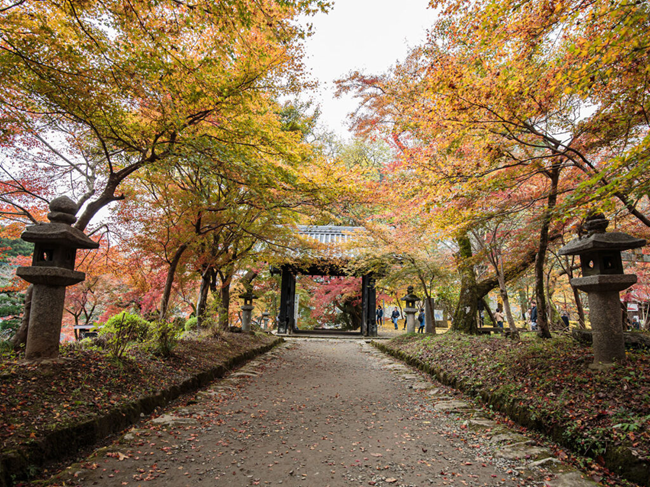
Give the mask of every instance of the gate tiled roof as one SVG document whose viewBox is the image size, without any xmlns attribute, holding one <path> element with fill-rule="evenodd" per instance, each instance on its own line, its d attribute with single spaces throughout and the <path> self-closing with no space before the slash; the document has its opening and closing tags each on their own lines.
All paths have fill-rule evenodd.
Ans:
<svg viewBox="0 0 650 487">
<path fill-rule="evenodd" d="M 300 235 L 306 237 L 311 238 L 322 244 L 328 244 L 332 243 L 337 244 L 347 243 L 355 239 L 354 233 L 361 231 L 363 227 L 343 226 L 335 226 L 331 225 L 323 226 L 309 226 L 299 225 L 298 230 Z"/>
</svg>

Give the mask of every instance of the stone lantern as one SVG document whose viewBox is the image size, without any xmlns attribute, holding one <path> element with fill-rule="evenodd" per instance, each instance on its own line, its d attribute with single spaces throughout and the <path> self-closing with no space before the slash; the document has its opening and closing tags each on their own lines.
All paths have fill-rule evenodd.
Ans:
<svg viewBox="0 0 650 487">
<path fill-rule="evenodd" d="M 250 328 L 252 315 L 252 310 L 254 309 L 253 300 L 258 298 L 249 288 L 246 292 L 239 295 L 239 298 L 244 300 L 244 305 L 241 306 L 242 314 L 242 332 L 250 332 Z"/>
<path fill-rule="evenodd" d="M 77 205 L 67 197 L 63 196 L 53 199 L 49 206 L 50 212 L 47 216 L 50 222 L 27 227 L 21 236 L 24 241 L 35 243 L 32 266 L 18 268 L 15 274 L 34 285 L 29 320 L 25 360 L 54 359 L 58 357 L 61 326 L 63 313 L 66 287 L 81 282 L 85 279 L 85 274 L 74 270 L 77 249 L 96 249 L 100 245 L 86 236 L 83 232 L 71 226 L 76 220 Z"/>
<path fill-rule="evenodd" d="M 591 367 L 597 369 L 610 366 L 615 362 L 625 361 L 625 352 L 621 306 L 619 292 L 638 282 L 635 274 L 624 274 L 621 251 L 642 247 L 647 243 L 644 239 L 638 239 L 621 232 L 605 232 L 609 222 L 601 213 L 588 218 L 584 226 L 588 233 L 587 237 L 575 239 L 559 250 L 560 255 L 579 255 L 583 277 L 570 280 L 572 285 L 588 294 L 589 306 L 589 314 L 593 336 L 594 362 Z"/>
<path fill-rule="evenodd" d="M 404 311 L 407 317 L 407 333 L 415 333 L 415 315 L 417 311 L 415 303 L 421 299 L 418 296 L 414 294 L 414 289 L 412 285 L 407 288 L 407 295 L 401 298 L 406 304 Z"/>
<path fill-rule="evenodd" d="M 266 330 L 268 329 L 268 325 L 270 317 L 270 313 L 268 311 L 264 311 L 261 316 L 261 320 L 263 328 Z"/>
</svg>

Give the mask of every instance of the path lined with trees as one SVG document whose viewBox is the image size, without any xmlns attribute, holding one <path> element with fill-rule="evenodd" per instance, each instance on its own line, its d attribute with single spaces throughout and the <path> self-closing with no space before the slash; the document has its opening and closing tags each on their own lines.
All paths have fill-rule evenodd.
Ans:
<svg viewBox="0 0 650 487">
<path fill-rule="evenodd" d="M 224 381 L 216 383 L 182 406 L 162 412 L 157 418 L 135 427 L 121 439 L 85 461 L 72 467 L 61 479 L 68 485 L 136 485 L 147 480 L 147 485 L 176 486 L 219 484 L 236 486 L 269 485 L 357 486 L 424 485 L 557 485 L 590 486 L 592 482 L 580 481 L 572 467 L 542 462 L 539 467 L 533 463 L 547 454 L 534 445 L 521 446 L 526 439 L 503 425 L 485 419 L 452 390 L 447 389 L 362 342 L 350 340 L 293 340 L 237 371 Z"/>
<path fill-rule="evenodd" d="M 353 73 L 338 81 L 339 92 L 355 94 L 361 104 L 352 117 L 354 140 L 342 142 L 318 124 L 318 109 L 303 97 L 316 84 L 302 68 L 303 42 L 312 32 L 302 20 L 334 8 L 327 0 L 219 0 L 135 2 L 89 0 L 82 2 L 4 2 L 0 8 L 0 239 L 0 388 L 16 393 L 3 396 L 1 435 L 24 448 L 44 440 L 43 418 L 71 417 L 117 405 L 90 377 L 83 384 L 89 400 L 49 400 L 63 389 L 24 389 L 17 377 L 65 371 L 59 356 L 116 365 L 115 369 L 178 359 L 182 349 L 202 347 L 206 339 L 225 346 L 235 331 L 250 343 L 293 313 L 308 328 L 362 329 L 361 315 L 373 325 L 369 295 L 358 290 L 373 288 L 387 324 L 393 308 L 412 317 L 424 306 L 426 340 L 463 337 L 510 328 L 491 343 L 498 349 L 533 343 L 520 365 L 525 369 L 534 363 L 543 383 L 554 383 L 546 366 L 559 355 L 546 354 L 540 366 L 535 351 L 576 338 L 569 348 L 582 358 L 567 372 L 592 386 L 624 377 L 639 393 L 614 400 L 595 391 L 586 402 L 597 409 L 584 435 L 613 438 L 644 461 L 649 456 L 650 412 L 647 354 L 650 307 L 650 150 L 650 6 L 648 2 L 590 1 L 432 0 L 440 14 L 423 42 L 385 73 Z M 307 276 L 284 287 L 271 269 L 316 259 L 325 252 L 337 258 L 337 276 Z M 300 237 L 299 227 L 331 225 L 360 230 L 341 247 Z M 308 368 L 293 355 L 299 348 L 287 351 L 287 370 L 337 366 L 325 363 Z M 450 325 L 451 334 L 435 339 L 437 317 Z M 387 378 L 369 397 L 386 387 L 406 402 Z M 344 276 L 365 276 L 364 285 Z"/>
</svg>

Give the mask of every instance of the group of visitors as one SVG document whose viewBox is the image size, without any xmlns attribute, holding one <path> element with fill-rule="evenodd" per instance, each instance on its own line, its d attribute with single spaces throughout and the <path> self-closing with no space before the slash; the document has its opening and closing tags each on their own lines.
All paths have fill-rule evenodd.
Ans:
<svg viewBox="0 0 650 487">
<path fill-rule="evenodd" d="M 418 333 L 424 333 L 425 325 L 425 318 L 424 309 L 420 307 L 419 313 L 417 318 L 418 322 Z M 390 317 L 396 331 L 399 327 L 398 322 L 401 316 L 401 314 L 398 308 L 394 307 Z M 376 322 L 379 326 L 383 327 L 384 312 L 382 307 L 378 304 L 376 312 Z M 404 314 L 403 330 L 405 330 L 407 326 L 407 318 Z"/>
<path fill-rule="evenodd" d="M 530 331 L 537 331 L 538 327 L 537 323 L 538 319 L 537 305 L 533 300 L 529 309 L 524 314 L 524 319 L 528 323 Z M 399 330 L 399 319 L 404 318 L 402 330 L 406 330 L 407 326 L 407 320 L 406 315 L 402 315 L 398 307 L 394 307 L 390 315 L 390 319 L 393 324 L 395 330 Z M 500 305 L 493 315 L 497 328 L 504 329 L 505 315 Z M 424 333 L 425 325 L 425 316 L 424 309 L 421 308 L 417 317 L 418 323 L 417 333 Z M 376 311 L 376 324 L 383 327 L 384 323 L 384 311 L 381 305 L 378 305 Z M 565 308 L 561 313 L 562 324 L 568 329 L 569 327 L 569 315 Z M 636 322 L 628 323 L 630 329 L 640 329 L 639 321 L 635 319 Z"/>
<path fill-rule="evenodd" d="M 641 328 L 641 324 L 637 317 L 635 316 L 631 322 L 629 319 L 626 319 L 625 323 L 627 331 L 638 330 L 642 329 Z"/>
<path fill-rule="evenodd" d="M 537 323 L 538 319 L 538 314 L 536 302 L 532 302 L 530 307 L 528 311 L 524 316 L 529 323 L 529 327 L 531 331 L 537 331 L 538 327 Z M 565 309 L 563 309 L 560 316 L 562 323 L 566 329 L 570 329 L 570 323 L 568 311 Z"/>
</svg>

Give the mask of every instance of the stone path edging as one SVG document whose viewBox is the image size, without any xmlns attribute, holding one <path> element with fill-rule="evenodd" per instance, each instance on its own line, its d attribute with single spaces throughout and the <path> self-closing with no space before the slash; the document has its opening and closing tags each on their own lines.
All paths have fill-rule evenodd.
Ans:
<svg viewBox="0 0 650 487">
<path fill-rule="evenodd" d="M 224 363 L 210 369 L 194 374 L 182 382 L 160 391 L 156 394 L 142 397 L 136 400 L 113 409 L 104 414 L 80 423 L 69 425 L 53 431 L 38 441 L 17 449 L 11 449 L 0 452 L 0 487 L 11 487 L 17 480 L 27 478 L 31 468 L 42 465 L 47 462 L 59 460 L 71 455 L 83 448 L 94 444 L 110 435 L 118 432 L 139 421 L 142 415 L 149 415 L 158 407 L 163 407 L 184 394 L 196 391 L 216 379 L 221 378 L 234 367 L 265 353 L 284 342 L 284 338 L 277 338 L 269 344 L 249 350 L 229 359 Z"/>
<path fill-rule="evenodd" d="M 382 351 L 434 377 L 443 384 L 460 390 L 472 396 L 478 397 L 483 403 L 504 414 L 520 425 L 543 433 L 562 446 L 572 449 L 572 445 L 563 436 L 564 429 L 559 426 L 549 426 L 540 418 L 534 418 L 530 410 L 517 404 L 508 398 L 485 390 L 476 391 L 475 389 L 466 387 L 463 381 L 458 379 L 444 370 L 428 364 L 400 350 L 394 349 L 383 343 L 371 341 L 370 344 Z M 636 456 L 631 448 L 621 446 L 607 449 L 603 456 L 607 468 L 628 480 L 643 486 L 650 487 L 650 461 L 641 459 Z"/>
</svg>

